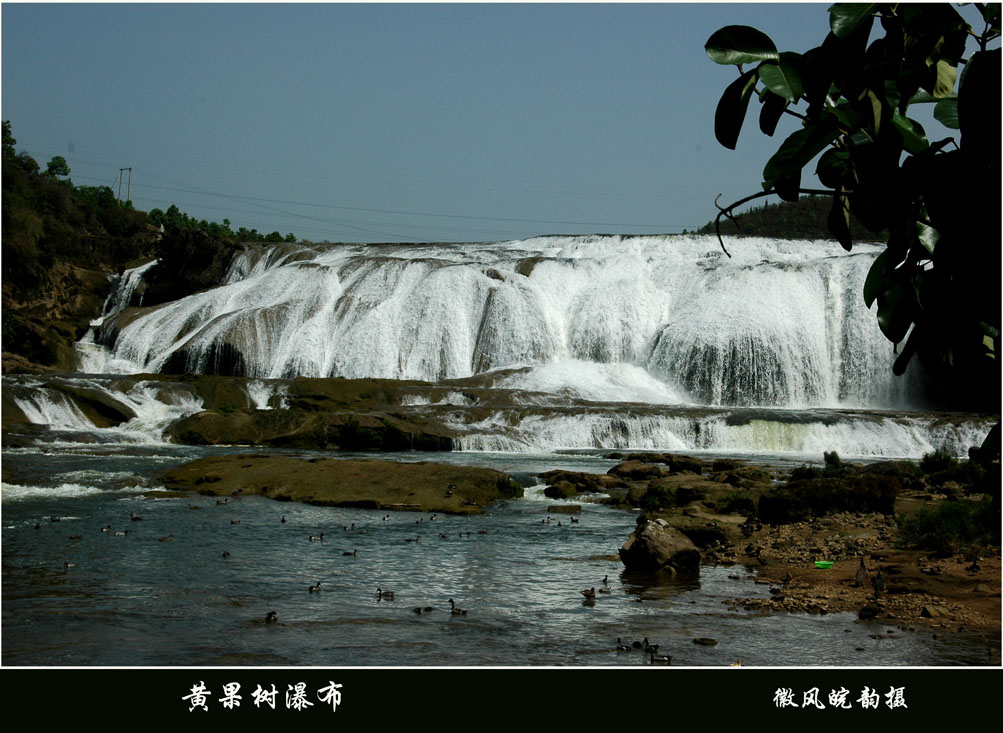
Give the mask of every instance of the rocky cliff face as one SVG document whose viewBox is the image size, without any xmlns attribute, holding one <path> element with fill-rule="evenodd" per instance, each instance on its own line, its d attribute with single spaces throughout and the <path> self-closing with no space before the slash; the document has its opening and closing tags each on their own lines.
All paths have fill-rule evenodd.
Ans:
<svg viewBox="0 0 1003 733">
<path fill-rule="evenodd" d="M 116 268 L 110 262 L 96 262 L 89 267 L 58 259 L 44 274 L 36 287 L 26 291 L 6 277 L 3 282 L 3 344 L 2 373 L 50 371 L 73 371 L 77 366 L 77 357 L 74 345 L 86 332 L 91 320 L 99 316 Z"/>
<path fill-rule="evenodd" d="M 29 283 L 5 267 L 3 283 L 3 373 L 74 371 L 80 366 L 74 344 L 85 335 L 92 321 L 100 316 L 116 275 L 147 260 L 159 258 L 160 264 L 151 269 L 143 289 L 137 292 L 144 305 L 155 305 L 218 285 L 239 246 L 198 232 L 160 232 L 151 226 L 126 240 L 81 232 L 76 237 L 82 244 L 65 253 L 52 252 L 46 267 L 36 268 Z M 5 248 L 4 256 L 18 256 Z"/>
</svg>

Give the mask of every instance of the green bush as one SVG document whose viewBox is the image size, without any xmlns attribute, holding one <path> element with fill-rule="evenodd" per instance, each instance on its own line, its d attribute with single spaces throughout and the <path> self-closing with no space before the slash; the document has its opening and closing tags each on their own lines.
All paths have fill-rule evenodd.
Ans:
<svg viewBox="0 0 1003 733">
<path fill-rule="evenodd" d="M 649 485 L 648 489 L 638 502 L 638 506 L 645 511 L 655 511 L 666 510 L 675 505 L 676 501 L 675 492 L 669 488 Z"/>
<path fill-rule="evenodd" d="M 820 469 L 803 464 L 793 469 L 788 480 L 793 481 L 808 480 L 822 477 L 822 472 Z"/>
<path fill-rule="evenodd" d="M 921 460 L 920 464 L 920 468 L 926 475 L 937 473 L 955 468 L 958 462 L 952 453 L 945 447 L 940 447 L 931 453 L 926 453 Z"/>
<path fill-rule="evenodd" d="M 752 497 L 745 493 L 739 492 L 735 492 L 727 495 L 718 506 L 718 510 L 723 514 L 738 514 L 748 517 L 756 516 L 756 502 Z"/>
<path fill-rule="evenodd" d="M 822 472 L 823 476 L 829 478 L 837 478 L 845 476 L 849 473 L 849 466 L 842 462 L 836 451 L 824 453 L 825 467 Z"/>
<path fill-rule="evenodd" d="M 978 501 L 945 501 L 923 508 L 914 514 L 899 520 L 902 541 L 908 546 L 949 556 L 973 548 L 999 544 L 1000 539 L 998 522 L 994 517 L 990 500 Z"/>
</svg>

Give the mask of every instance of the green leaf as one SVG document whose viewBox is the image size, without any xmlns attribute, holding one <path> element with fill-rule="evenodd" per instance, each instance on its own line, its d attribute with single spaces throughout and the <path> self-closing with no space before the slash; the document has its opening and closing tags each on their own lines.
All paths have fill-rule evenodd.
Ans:
<svg viewBox="0 0 1003 733">
<path fill-rule="evenodd" d="M 759 122 L 760 130 L 766 135 L 771 136 L 775 133 L 776 127 L 788 104 L 786 100 L 770 91 L 766 91 L 763 101 Z"/>
<path fill-rule="evenodd" d="M 912 307 L 911 290 L 902 283 L 896 283 L 878 298 L 878 307 L 877 318 L 880 329 L 889 340 L 897 344 L 903 339 L 912 323 Z"/>
<path fill-rule="evenodd" d="M 759 77 L 768 89 L 792 103 L 796 103 L 802 95 L 804 90 L 801 69 L 800 56 L 796 54 L 785 54 L 781 54 L 781 61 L 777 63 L 762 63 L 759 67 Z"/>
<path fill-rule="evenodd" d="M 882 103 L 879 97 L 871 89 L 867 89 L 865 94 L 866 98 L 870 103 L 873 125 L 873 129 L 875 138 L 879 135 L 882 112 Z"/>
<path fill-rule="evenodd" d="M 737 144 L 737 140 L 742 127 L 748 106 L 757 78 L 757 73 L 754 69 L 743 74 L 726 88 L 719 101 L 715 114 L 715 137 L 722 146 L 734 150 Z"/>
<path fill-rule="evenodd" d="M 823 185 L 833 189 L 839 188 L 848 177 L 850 156 L 848 151 L 830 149 L 822 155 L 816 168 L 816 174 Z"/>
<path fill-rule="evenodd" d="M 833 197 L 833 203 L 827 218 L 827 227 L 846 251 L 852 250 L 852 239 L 849 226 L 850 218 L 850 210 L 848 198 L 839 191 Z"/>
<path fill-rule="evenodd" d="M 932 96 L 939 99 L 946 98 L 954 94 L 954 87 L 957 76 L 957 68 L 944 59 L 940 59 L 937 63 L 936 70 L 937 75 Z"/>
<path fill-rule="evenodd" d="M 921 222 L 917 222 L 917 237 L 919 241 L 929 254 L 933 254 L 936 245 L 940 238 L 940 233 L 932 227 L 926 225 Z"/>
<path fill-rule="evenodd" d="M 997 151 L 993 157 L 999 159 L 1000 130 L 999 97 L 1001 85 L 1001 57 L 1003 50 L 997 48 L 992 50 L 974 53 L 967 64 L 959 93 L 958 116 L 963 146 L 970 150 Z"/>
<path fill-rule="evenodd" d="M 921 89 L 916 92 L 909 100 L 910 105 L 914 104 L 935 103 L 939 100 L 927 92 Z"/>
<path fill-rule="evenodd" d="M 934 118 L 946 127 L 953 129 L 960 129 L 960 125 L 958 117 L 958 102 L 957 98 L 941 99 L 937 103 L 934 110 Z"/>
<path fill-rule="evenodd" d="M 841 39 L 847 38 L 863 22 L 870 21 L 876 8 L 876 4 L 848 3 L 839 3 L 829 7 L 830 21 L 830 29 L 835 36 Z"/>
<path fill-rule="evenodd" d="M 880 254 L 872 264 L 865 281 L 864 288 L 864 295 L 865 305 L 870 308 L 879 295 L 886 289 L 886 277 L 885 268 L 888 257 L 886 250 Z"/>
<path fill-rule="evenodd" d="M 902 136 L 903 140 L 903 146 L 909 153 L 916 154 L 921 152 L 929 147 L 929 142 L 921 125 L 917 122 L 900 114 L 897 110 L 893 115 L 892 121 Z"/>
<path fill-rule="evenodd" d="M 705 50 L 713 62 L 725 65 L 733 65 L 771 61 L 779 61 L 779 54 L 774 43 L 767 35 L 756 29 L 748 26 L 727 26 L 715 32 L 705 44 Z"/>
<path fill-rule="evenodd" d="M 799 199 L 801 179 L 801 168 L 793 168 L 786 171 L 777 179 L 773 182 L 772 187 L 778 196 L 783 200 L 789 202 L 795 202 Z"/>
<path fill-rule="evenodd" d="M 1000 3 L 976 3 L 976 6 L 980 12 L 984 21 L 994 33 L 995 35 L 999 35 L 1000 31 L 1000 17 L 1001 7 Z"/>
<path fill-rule="evenodd" d="M 789 136 L 767 163 L 763 175 L 765 189 L 774 186 L 777 181 L 783 178 L 789 181 L 793 176 L 795 170 L 800 178 L 800 170 L 839 136 L 840 132 L 832 117 L 825 117 L 817 123 L 796 131 Z"/>
</svg>

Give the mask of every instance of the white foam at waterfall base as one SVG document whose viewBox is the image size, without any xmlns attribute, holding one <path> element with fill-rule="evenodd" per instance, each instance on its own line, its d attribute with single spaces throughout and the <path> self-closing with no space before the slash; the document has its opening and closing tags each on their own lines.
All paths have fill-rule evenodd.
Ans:
<svg viewBox="0 0 1003 733">
<path fill-rule="evenodd" d="M 31 486 L 7 483 L 0 484 L 0 496 L 3 502 L 60 499 L 72 499 L 106 493 L 110 489 L 103 489 L 92 485 L 71 483 L 63 483 L 53 486 Z M 145 492 L 148 488 L 141 485 L 116 489 L 114 491 L 127 492 Z"/>
<path fill-rule="evenodd" d="M 260 380 L 248 380 L 246 384 L 246 391 L 250 407 L 254 409 L 265 410 L 273 409 L 273 398 L 277 398 L 275 401 L 280 409 L 284 408 L 287 403 L 288 385 Z"/>
<path fill-rule="evenodd" d="M 170 423 L 199 411 L 204 407 L 201 398 L 186 388 L 176 385 L 170 385 L 174 389 L 167 390 L 160 384 L 148 382 L 140 382 L 127 393 L 115 393 L 118 398 L 130 405 L 136 413 L 136 417 L 114 428 L 109 428 L 103 432 L 116 434 L 125 440 L 146 443 L 163 443 L 163 432 Z"/>
<path fill-rule="evenodd" d="M 753 419 L 741 424 L 730 424 L 726 414 L 703 416 L 635 414 L 603 411 L 598 413 L 547 415 L 530 415 L 517 421 L 513 415 L 501 415 L 462 427 L 457 421 L 453 426 L 462 435 L 455 440 L 457 449 L 467 451 L 500 451 L 547 452 L 572 449 L 652 450 L 722 454 L 758 454 L 820 461 L 825 452 L 836 451 L 841 457 L 867 459 L 917 459 L 938 448 L 944 448 L 959 458 L 966 457 L 968 447 L 981 444 L 991 428 L 992 419 L 976 417 L 948 426 L 935 417 L 922 418 L 903 416 L 859 416 L 848 414 L 836 419 L 830 414 L 815 420 Z"/>
<path fill-rule="evenodd" d="M 110 381 L 97 377 L 70 377 L 63 379 L 72 386 L 103 392 L 111 399 L 129 408 L 135 413 L 135 417 L 115 427 L 99 428 L 87 418 L 70 397 L 57 389 L 43 386 L 38 381 L 22 380 L 17 383 L 20 391 L 28 394 L 11 395 L 13 400 L 32 424 L 47 425 L 53 430 L 70 430 L 97 433 L 104 438 L 112 438 L 131 443 L 163 443 L 163 431 L 171 422 L 199 411 L 203 408 L 203 402 L 188 385 L 145 381 L 136 382 L 127 392 L 113 388 Z"/>
</svg>

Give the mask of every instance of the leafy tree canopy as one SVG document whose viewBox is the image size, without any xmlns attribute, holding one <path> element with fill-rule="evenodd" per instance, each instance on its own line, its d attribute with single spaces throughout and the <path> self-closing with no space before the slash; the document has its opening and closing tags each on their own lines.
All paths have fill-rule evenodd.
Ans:
<svg viewBox="0 0 1003 733">
<path fill-rule="evenodd" d="M 1000 37 L 1000 4 L 976 4 L 982 27 L 975 29 L 948 4 L 844 4 L 829 7 L 829 31 L 821 45 L 804 53 L 779 52 L 769 36 L 748 26 L 729 26 L 716 31 L 704 45 L 709 58 L 720 64 L 737 66 L 738 78 L 726 87 L 715 112 L 715 134 L 721 145 L 734 150 L 753 95 L 760 101 L 759 128 L 771 137 L 784 114 L 800 119 L 800 128 L 788 135 L 765 165 L 761 192 L 721 209 L 717 222 L 739 204 L 772 193 L 787 201 L 796 201 L 802 193 L 823 193 L 831 198 L 828 231 L 849 251 L 854 242 L 849 225 L 851 214 L 871 233 L 887 232 L 887 247 L 870 268 L 863 295 L 868 306 L 876 304 L 879 328 L 900 351 L 893 370 L 901 375 L 914 355 L 943 383 L 975 388 L 982 407 L 999 410 L 999 373 L 995 350 L 1000 328 L 1000 129 L 1001 51 L 991 47 Z M 946 129 L 932 138 L 912 114 L 919 105 L 931 105 L 934 119 Z M 817 157 L 815 172 L 824 189 L 803 189 L 802 172 Z"/>
<path fill-rule="evenodd" d="M 2 154 L 3 158 L 13 157 L 15 154 L 15 148 L 16 140 L 12 134 L 11 122 L 8 120 L 2 121 Z"/>
<path fill-rule="evenodd" d="M 47 163 L 47 167 L 44 175 L 50 177 L 65 176 L 69 176 L 70 172 L 70 169 L 67 162 L 63 156 L 55 156 Z"/>
</svg>

